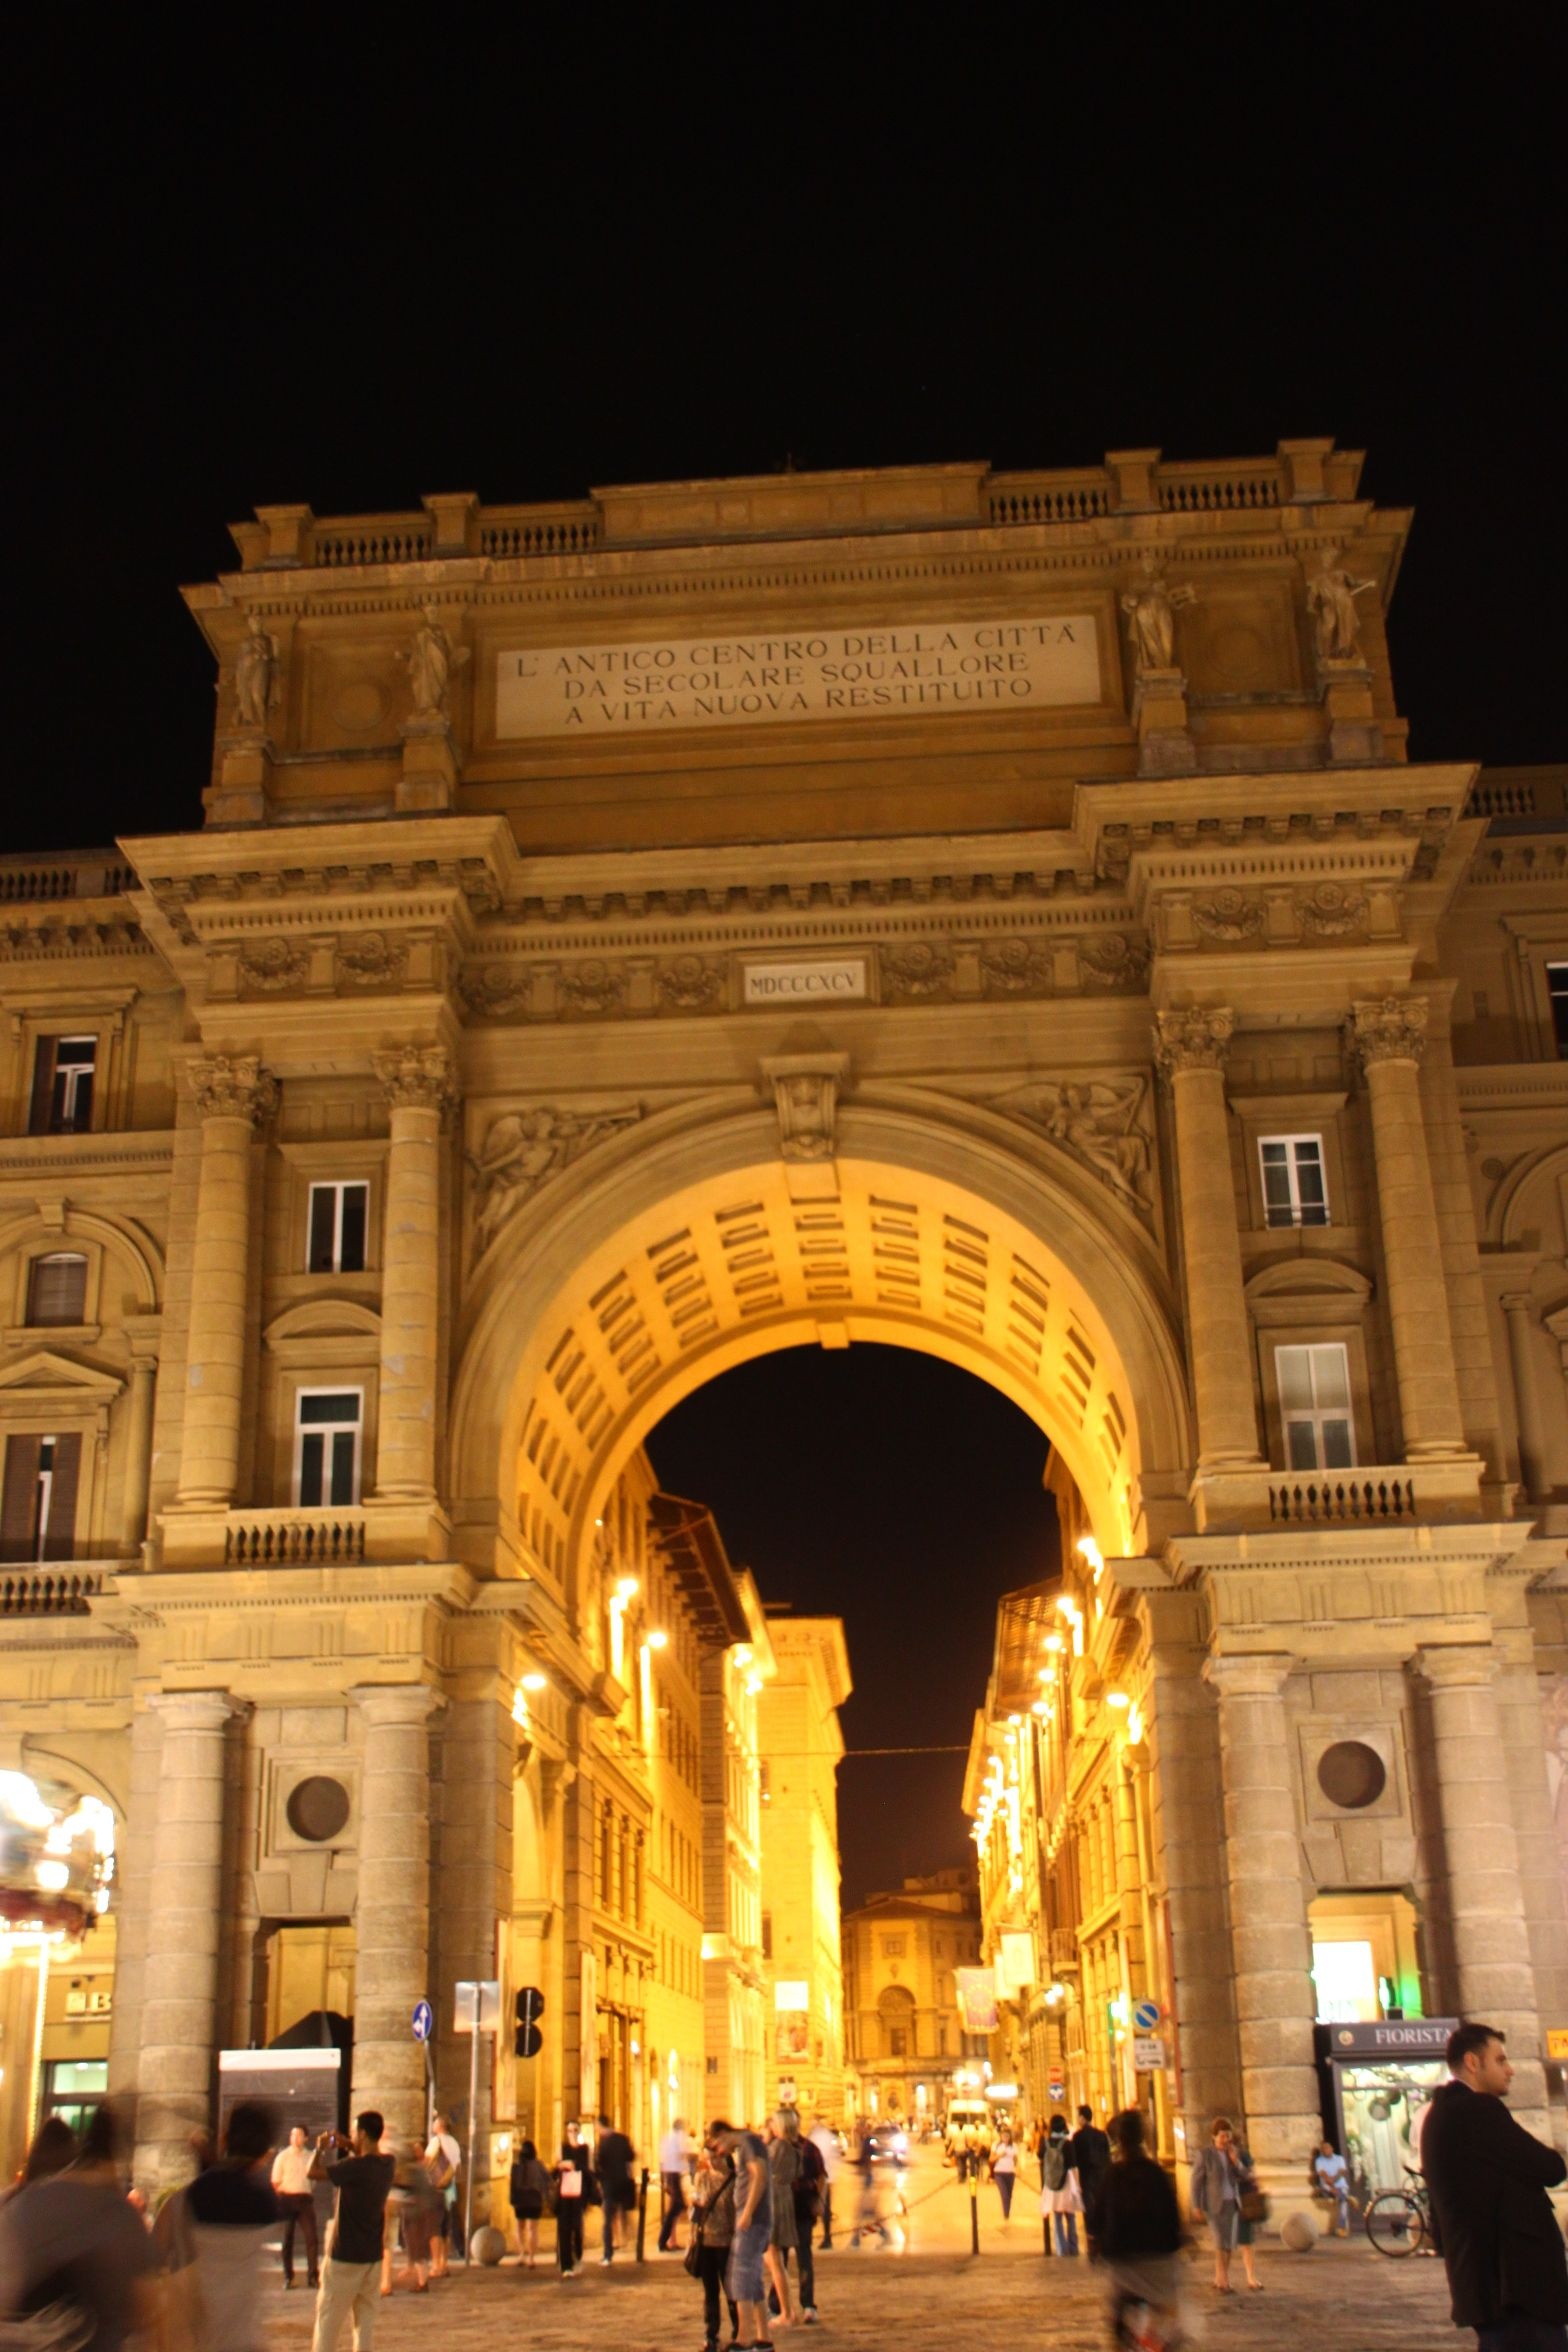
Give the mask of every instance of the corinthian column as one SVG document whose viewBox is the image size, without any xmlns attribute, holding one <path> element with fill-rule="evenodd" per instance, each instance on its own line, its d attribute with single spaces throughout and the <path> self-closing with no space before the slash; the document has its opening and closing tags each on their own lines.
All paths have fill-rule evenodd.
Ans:
<svg viewBox="0 0 1568 2352">
<path fill-rule="evenodd" d="M 1218 1694 L 1234 1993 L 1248 2147 L 1272 2184 L 1285 2193 L 1297 2189 L 1320 2131 L 1313 2031 L 1316 2013 L 1289 1725 L 1282 1691 L 1295 1662 L 1289 1655 L 1209 1657 L 1203 1672 Z"/>
<path fill-rule="evenodd" d="M 1498 1658 L 1491 1644 L 1465 1643 L 1421 1648 L 1412 1662 L 1428 1686 L 1432 1767 L 1442 1840 L 1435 1870 L 1451 1959 L 1446 1990 L 1456 2014 L 1495 2026 L 1507 2035 L 1519 2080 L 1513 2099 L 1516 2107 L 1545 2109 L 1545 2086 L 1539 2062 L 1540 2030 L 1503 1736 L 1495 1688 Z"/>
<path fill-rule="evenodd" d="M 366 1725 L 361 1773 L 359 1866 L 356 1911 L 356 1980 L 353 2094 L 355 2111 L 374 2107 L 386 2116 L 389 2140 L 403 2141 L 422 2131 L 425 2113 L 424 2058 L 410 2031 L 413 2008 L 430 1990 L 430 1765 L 428 1720 L 441 1695 L 424 1685 L 361 1686 L 352 1691 Z"/>
<path fill-rule="evenodd" d="M 161 1758 L 145 1907 L 146 1933 L 139 2069 L 138 2171 L 161 2183 L 186 2176 L 191 2168 L 189 2136 L 211 2125 L 220 1928 L 224 1917 L 223 1876 L 227 1726 L 244 1709 L 224 1690 L 155 1695 L 147 1703 L 162 1719 Z"/>
<path fill-rule="evenodd" d="M 218 1056 L 193 1063 L 190 1075 L 202 1125 L 178 1504 L 225 1508 L 234 1500 L 238 1471 L 248 1278 L 250 1157 L 253 1131 L 275 1102 L 275 1083 L 253 1057 Z"/>
<path fill-rule="evenodd" d="M 1544 1467 L 1547 1451 L 1546 1423 L 1532 1356 L 1533 1346 L 1531 1300 L 1526 1292 L 1505 1295 L 1500 1302 L 1505 1316 L 1515 1399 L 1520 1475 L 1525 1497 L 1532 1501 L 1545 1499 L 1550 1490 Z"/>
<path fill-rule="evenodd" d="M 1229 1008 L 1183 1010 L 1158 1014 L 1156 1058 L 1171 1091 L 1174 1112 L 1187 1302 L 1187 1329 L 1197 1410 L 1200 1468 L 1256 1464 L 1260 1458 L 1252 1373 L 1252 1339 L 1244 1296 L 1241 1251 L 1236 1221 L 1223 1071 L 1235 1015 Z"/>
<path fill-rule="evenodd" d="M 1406 1460 L 1453 1457 L 1466 1452 L 1442 1254 L 1419 1083 L 1428 1012 L 1424 998 L 1391 998 L 1354 1004 L 1349 1027 L 1350 1041 L 1363 1069 L 1371 1113 L 1383 1254 Z"/>
<path fill-rule="evenodd" d="M 435 1497 L 435 1431 L 438 1364 L 440 1135 L 454 1092 L 450 1054 L 442 1047 L 408 1047 L 372 1057 L 390 1104 L 390 1144 L 386 1186 L 376 1499 L 424 1501 Z"/>
</svg>

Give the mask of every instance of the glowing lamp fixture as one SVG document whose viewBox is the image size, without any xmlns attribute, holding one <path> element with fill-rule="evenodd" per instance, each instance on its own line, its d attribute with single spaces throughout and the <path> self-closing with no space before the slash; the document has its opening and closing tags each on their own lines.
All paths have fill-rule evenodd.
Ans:
<svg viewBox="0 0 1568 2352">
<path fill-rule="evenodd" d="M 522 1675 L 520 1687 L 526 1692 L 535 1693 L 545 1690 L 548 1686 L 548 1678 L 542 1671 L 532 1670 Z"/>
<path fill-rule="evenodd" d="M 1089 1565 L 1097 1581 L 1104 1569 L 1104 1558 L 1094 1537 L 1087 1534 L 1078 1539 L 1076 1549 Z"/>
<path fill-rule="evenodd" d="M 749 1695 L 755 1695 L 763 1689 L 763 1677 L 758 1673 L 754 1672 L 747 1675 L 745 1687 Z"/>
<path fill-rule="evenodd" d="M 662 1629 L 653 1629 L 647 1636 L 647 1647 L 656 1651 L 665 1649 L 668 1645 L 668 1633 Z"/>
<path fill-rule="evenodd" d="M 1054 1654 L 1060 1653 L 1064 1646 L 1063 1637 L 1058 1633 L 1052 1633 L 1046 1637 L 1045 1648 Z"/>
<path fill-rule="evenodd" d="M 1119 1689 L 1112 1689 L 1105 1693 L 1105 1702 L 1108 1707 L 1117 1710 L 1127 1710 L 1131 1703 L 1127 1693 Z"/>
<path fill-rule="evenodd" d="M 1036 1717 L 1049 1717 L 1052 1711 L 1044 1699 L 1034 1702 L 1031 1711 Z"/>
<path fill-rule="evenodd" d="M 732 1654 L 734 1663 L 737 1668 L 745 1668 L 751 1664 L 754 1653 L 752 1647 L 747 1644 L 739 1644 L 734 1647 Z"/>
<path fill-rule="evenodd" d="M 624 1606 L 639 1592 L 639 1581 L 635 1576 L 625 1575 L 617 1580 L 614 1589 L 614 1598 Z"/>
</svg>

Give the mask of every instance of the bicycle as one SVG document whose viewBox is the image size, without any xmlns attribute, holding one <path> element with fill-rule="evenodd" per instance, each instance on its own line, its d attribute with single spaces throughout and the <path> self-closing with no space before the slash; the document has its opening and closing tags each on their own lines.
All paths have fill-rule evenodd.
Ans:
<svg viewBox="0 0 1568 2352">
<path fill-rule="evenodd" d="M 1429 2193 L 1423 2176 L 1406 2166 L 1407 2184 L 1404 2188 L 1381 2191 L 1366 2207 L 1363 2226 L 1370 2241 L 1379 2252 L 1391 2258 L 1409 2257 L 1433 2241 L 1434 2234 Z"/>
</svg>

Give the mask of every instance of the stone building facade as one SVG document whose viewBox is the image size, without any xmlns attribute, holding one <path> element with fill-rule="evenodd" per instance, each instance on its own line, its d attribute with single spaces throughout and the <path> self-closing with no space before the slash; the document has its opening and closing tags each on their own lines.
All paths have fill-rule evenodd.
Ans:
<svg viewBox="0 0 1568 2352">
<path fill-rule="evenodd" d="M 763 1939 L 770 2036 L 766 2081 L 769 2106 L 786 2102 L 840 2124 L 844 2115 L 844 1995 L 841 1950 L 837 1766 L 845 1748 L 837 1714 L 852 1689 L 843 1625 L 837 1618 L 796 1617 L 786 1609 L 770 1610 L 768 1628 L 775 1671 L 759 1695 Z"/>
<path fill-rule="evenodd" d="M 1114 1767 L 1148 1774 L 1141 1886 L 1180 2062 L 1175 2121 L 1238 2107 L 1260 2161 L 1293 2179 L 1314 2123 L 1312 1905 L 1390 1893 L 1410 1904 L 1424 2006 L 1482 2011 L 1512 2029 L 1527 2109 L 1545 2104 L 1540 2025 L 1568 2019 L 1559 1835 L 1568 1665 L 1564 973 L 1568 952 L 1563 777 L 1409 762 L 1384 629 L 1410 519 L 1361 498 L 1357 455 L 1298 440 L 1265 458 L 1174 466 L 1143 450 L 1066 472 L 1002 475 L 968 465 L 621 488 L 548 509 L 433 497 L 418 514 L 329 519 L 280 505 L 235 528 L 237 568 L 188 595 L 219 670 L 219 719 L 203 827 L 0 868 L 0 1279 L 5 1571 L 0 1591 L 0 1731 L 6 1761 L 109 1802 L 121 1829 L 110 2066 L 138 2100 L 145 2169 L 169 2165 L 210 2103 L 215 2049 L 254 2038 L 276 2004 L 258 1957 L 281 1929 L 315 1938 L 341 1984 L 352 1926 L 356 2089 L 408 2128 L 423 2097 L 408 2013 L 541 1935 L 555 1939 L 551 2100 L 630 2088 L 635 1990 L 661 1948 L 601 1894 L 601 1827 L 653 1818 L 605 1616 L 606 1508 L 660 1414 L 701 1382 L 769 1347 L 890 1340 L 944 1354 L 1030 1413 L 1098 1546 L 1071 1706 L 1123 1689 L 1144 1727 Z M 705 2069 L 721 1978 L 763 2094 L 760 1905 L 716 1924 L 704 1892 Z M 711 1687 L 730 1627 L 698 1682 L 743 1749 L 747 1686 Z M 484 2122 L 518 2111 L 505 2052 L 481 2089 Z M 667 2009 L 656 2046 L 687 2061 L 688 2012 Z M 734 1854 L 757 1864 L 737 1781 Z"/>
<path fill-rule="evenodd" d="M 980 1962 L 980 1915 L 974 1871 L 951 1869 L 904 1880 L 899 1889 L 872 1894 L 843 1921 L 847 2047 L 853 2110 L 861 2119 L 896 2118 L 908 2129 L 924 2122 L 940 2125 L 960 2074 L 978 2086 L 990 2047 L 985 2035 L 965 2032 L 960 2016 L 956 1972 Z"/>
</svg>

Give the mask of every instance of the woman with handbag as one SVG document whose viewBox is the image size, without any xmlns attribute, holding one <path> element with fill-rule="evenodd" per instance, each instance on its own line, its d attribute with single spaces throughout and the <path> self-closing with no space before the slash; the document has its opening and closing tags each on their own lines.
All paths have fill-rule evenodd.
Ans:
<svg viewBox="0 0 1568 2352">
<path fill-rule="evenodd" d="M 1084 2209 L 1070 2140 L 1063 2115 L 1053 2114 L 1040 2157 L 1042 2178 L 1041 2214 L 1052 2216 L 1057 2256 L 1077 2256 L 1078 2250 L 1076 2215 Z"/>
<path fill-rule="evenodd" d="M 578 2276 L 584 2256 L 583 2216 L 592 2177 L 587 2147 L 579 2140 L 569 2135 L 563 2142 L 560 2158 L 553 2168 L 559 2275 L 564 2280 Z"/>
<path fill-rule="evenodd" d="M 1267 2202 L 1255 2179 L 1249 2158 L 1239 2144 L 1229 2117 L 1218 2116 L 1211 2127 L 1211 2145 L 1200 2153 L 1192 2168 L 1190 2198 L 1193 2211 L 1206 2219 L 1215 2253 L 1214 2287 L 1222 2294 L 1234 2293 L 1229 2281 L 1230 2255 L 1240 2246 L 1248 2285 L 1256 2290 L 1262 2286 L 1255 2273 L 1252 2240 L 1253 2226 L 1267 2217 Z"/>
<path fill-rule="evenodd" d="M 735 2226 L 735 2166 L 732 2157 L 710 2137 L 700 2151 L 692 2187 L 690 2241 L 684 2257 L 685 2269 L 703 2284 L 705 2315 L 705 2352 L 720 2352 L 720 2294 L 723 2287 Z M 732 2343 L 738 2332 L 738 2312 L 726 2294 Z"/>
</svg>

